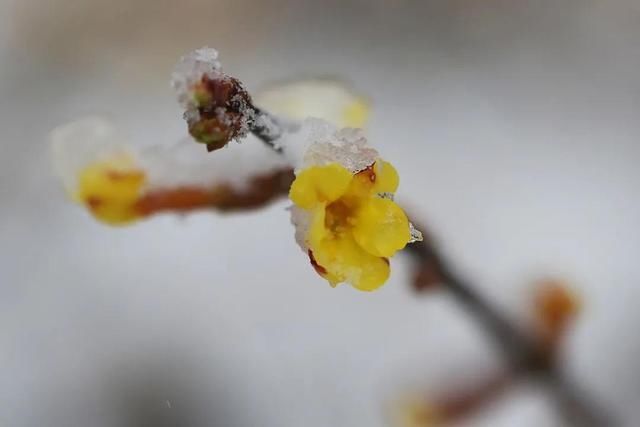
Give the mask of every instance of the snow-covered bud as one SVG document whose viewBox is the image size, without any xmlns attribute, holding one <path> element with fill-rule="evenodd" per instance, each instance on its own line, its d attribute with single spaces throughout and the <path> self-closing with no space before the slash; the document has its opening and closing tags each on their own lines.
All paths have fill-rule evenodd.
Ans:
<svg viewBox="0 0 640 427">
<path fill-rule="evenodd" d="M 217 59 L 218 53 L 214 49 L 201 48 L 181 58 L 175 69 L 172 80 L 172 84 L 178 95 L 178 99 L 185 109 L 184 117 L 188 125 L 189 132 L 195 140 L 206 145 L 209 151 L 217 150 L 227 145 L 231 140 L 245 137 L 254 123 L 256 115 L 251 98 L 239 80 L 224 73 Z"/>
</svg>

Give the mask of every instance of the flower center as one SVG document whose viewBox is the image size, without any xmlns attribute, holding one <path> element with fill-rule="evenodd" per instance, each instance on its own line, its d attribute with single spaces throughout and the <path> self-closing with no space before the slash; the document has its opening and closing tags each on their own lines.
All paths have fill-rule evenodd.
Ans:
<svg viewBox="0 0 640 427">
<path fill-rule="evenodd" d="M 326 207 L 325 222 L 325 227 L 334 234 L 342 234 L 348 231 L 351 227 L 353 223 L 353 217 L 354 209 L 351 203 L 349 203 L 345 198 L 341 198 L 331 203 Z"/>
</svg>

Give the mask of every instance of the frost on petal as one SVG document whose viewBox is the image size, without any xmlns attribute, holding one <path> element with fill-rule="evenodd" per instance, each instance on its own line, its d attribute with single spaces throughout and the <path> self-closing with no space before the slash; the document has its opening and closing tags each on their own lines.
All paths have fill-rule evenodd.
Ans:
<svg viewBox="0 0 640 427">
<path fill-rule="evenodd" d="M 59 126 L 50 133 L 52 156 L 54 171 L 61 181 L 68 194 L 72 195 L 76 192 L 78 184 L 78 174 L 86 167 L 92 163 L 99 161 L 107 161 L 111 159 L 135 156 L 127 146 L 127 142 L 117 131 L 110 121 L 104 118 L 96 116 L 91 116 Z"/>
<path fill-rule="evenodd" d="M 378 157 L 378 151 L 367 145 L 367 141 L 361 129 L 345 128 L 340 130 L 329 138 L 318 140 L 311 144 L 304 157 L 304 166 L 321 165 L 333 162 L 337 162 L 352 172 L 356 173 L 365 169 L 373 164 Z"/>
<path fill-rule="evenodd" d="M 320 119 L 308 118 L 299 124 L 299 126 L 284 133 L 276 142 L 283 151 L 283 154 L 296 169 L 302 169 L 304 160 L 306 152 L 314 142 L 330 138 L 338 129 L 326 121 Z"/>
<path fill-rule="evenodd" d="M 339 163 L 353 173 L 361 171 L 372 165 L 378 157 L 378 151 L 369 146 L 362 129 L 346 128 L 339 130 L 329 123 L 319 119 L 311 118 L 304 120 L 296 131 L 284 134 L 278 142 L 293 165 L 298 169 L 303 169 L 313 166 L 321 166 L 331 163 Z"/>
<path fill-rule="evenodd" d="M 415 228 L 415 227 L 411 222 L 409 223 L 410 239 L 408 243 L 412 243 L 419 242 L 423 241 L 423 236 L 422 232 Z"/>
<path fill-rule="evenodd" d="M 369 103 L 365 98 L 357 93 L 348 85 L 336 79 L 323 78 L 293 80 L 270 86 L 256 94 L 255 99 L 257 105 L 272 113 L 289 119 L 302 120 L 308 117 L 313 117 L 325 120 L 339 127 L 365 127 L 369 114 Z"/>
<path fill-rule="evenodd" d="M 290 218 L 291 222 L 295 229 L 295 238 L 296 242 L 302 250 L 306 253 L 309 248 L 306 240 L 308 232 L 311 222 L 311 216 L 309 212 L 294 205 L 289 208 L 290 214 Z"/>
<path fill-rule="evenodd" d="M 222 68 L 218 58 L 218 53 L 215 49 L 204 47 L 191 52 L 182 57 L 176 65 L 171 77 L 171 85 L 176 92 L 179 102 L 186 110 L 195 107 L 192 87 L 201 81 L 203 76 L 207 76 L 213 78 L 221 72 Z"/>
</svg>

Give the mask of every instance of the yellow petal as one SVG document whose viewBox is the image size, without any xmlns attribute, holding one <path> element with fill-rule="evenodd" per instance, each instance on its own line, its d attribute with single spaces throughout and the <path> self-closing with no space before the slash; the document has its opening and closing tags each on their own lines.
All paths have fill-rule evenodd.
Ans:
<svg viewBox="0 0 640 427">
<path fill-rule="evenodd" d="M 361 98 L 356 98 L 348 105 L 345 108 L 342 115 L 342 123 L 338 123 L 344 127 L 363 128 L 367 123 L 370 111 L 370 105 Z"/>
<path fill-rule="evenodd" d="M 321 204 L 312 211 L 306 242 L 309 248 L 309 254 L 312 264 L 318 273 L 328 281 L 333 288 L 346 279 L 342 273 L 334 268 L 329 270 L 327 267 L 332 261 L 332 248 L 325 243 L 331 241 L 330 232 L 325 225 L 326 211 L 326 204 Z M 320 262 L 317 258 L 320 257 Z"/>
<path fill-rule="evenodd" d="M 353 179 L 350 184 L 345 195 L 345 198 L 351 200 L 359 200 L 371 198 L 376 178 L 372 167 L 368 167 L 367 169 L 361 171 L 354 175 Z"/>
<path fill-rule="evenodd" d="M 324 240 L 328 238 L 329 232 L 325 225 L 326 211 L 326 204 L 319 204 L 311 213 L 311 219 L 307 235 L 307 243 L 311 249 L 320 246 Z"/>
<path fill-rule="evenodd" d="M 296 205 L 304 209 L 312 209 L 320 203 L 329 203 L 336 200 L 345 193 L 353 177 L 350 171 L 337 163 L 333 163 L 328 165 L 311 167 L 302 171 L 296 178 L 291 187 L 289 196 Z"/>
<path fill-rule="evenodd" d="M 389 259 L 371 256 L 362 250 L 359 262 L 359 268 L 354 271 L 348 279 L 352 286 L 361 291 L 374 291 L 383 285 L 388 279 L 390 275 Z"/>
<path fill-rule="evenodd" d="M 348 282 L 356 288 L 365 291 L 372 291 L 383 285 L 389 277 L 390 271 L 389 265 L 386 259 L 374 256 L 363 250 L 353 239 L 349 233 L 334 235 L 325 233 L 324 238 L 316 238 L 310 239 L 310 246 L 316 263 L 326 272 L 323 276 L 334 286 L 341 282 Z M 315 231 L 319 234 L 313 237 L 319 237 L 322 232 Z"/>
<path fill-rule="evenodd" d="M 105 162 L 98 162 L 88 166 L 79 173 L 78 180 L 78 189 L 75 195 L 76 200 L 86 205 L 93 215 L 99 220 L 113 225 L 131 222 L 140 217 L 135 208 L 135 204 L 139 197 L 146 178 L 144 173 L 132 166 L 131 160 L 127 158 L 120 158 Z"/>
<path fill-rule="evenodd" d="M 395 193 L 399 184 L 399 177 L 395 168 L 388 162 L 378 158 L 373 165 L 355 174 L 347 193 L 351 198 L 356 197 L 360 198 L 364 197 L 368 197 L 372 194 L 389 193 Z"/>
<path fill-rule="evenodd" d="M 399 401 L 394 409 L 392 425 L 399 427 L 433 427 L 445 425 L 446 418 L 446 414 L 442 413 L 437 404 L 427 401 L 423 395 L 417 396 L 408 396 Z"/>
<path fill-rule="evenodd" d="M 375 180 L 374 187 L 374 191 L 377 193 L 395 193 L 399 184 L 399 176 L 396 170 L 392 164 L 381 159 L 378 159 L 374 165 Z"/>
<path fill-rule="evenodd" d="M 391 200 L 379 198 L 371 198 L 368 202 L 361 205 L 357 212 L 353 226 L 353 235 L 358 244 L 367 252 L 377 257 L 391 257 L 408 243 L 410 239 L 410 227 L 407 217 L 401 208 Z"/>
</svg>

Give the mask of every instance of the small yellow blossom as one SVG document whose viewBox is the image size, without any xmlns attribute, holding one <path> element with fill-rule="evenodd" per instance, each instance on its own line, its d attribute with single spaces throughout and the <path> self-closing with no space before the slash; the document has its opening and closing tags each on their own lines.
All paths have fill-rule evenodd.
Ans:
<svg viewBox="0 0 640 427">
<path fill-rule="evenodd" d="M 338 80 L 327 78 L 312 78 L 288 81 L 265 88 L 255 94 L 256 104 L 266 110 L 283 117 L 294 120 L 303 120 L 309 117 L 319 118 L 327 121 L 340 128 L 346 127 L 361 128 L 365 127 L 369 119 L 371 107 L 369 100 L 364 97 L 347 84 Z"/>
<path fill-rule="evenodd" d="M 436 407 L 425 400 L 414 397 L 405 399 L 398 404 L 394 411 L 392 423 L 393 427 L 433 427 L 445 425 L 445 420 Z"/>
<path fill-rule="evenodd" d="M 541 340 L 550 350 L 554 350 L 561 342 L 567 331 L 579 313 L 581 308 L 581 303 L 580 296 L 569 288 L 567 284 L 559 280 L 553 279 L 548 279 L 537 283 L 538 289 L 536 289 L 534 312 L 536 316 L 538 331 Z"/>
<path fill-rule="evenodd" d="M 136 167 L 131 158 L 122 156 L 118 158 L 96 162 L 85 167 L 78 175 L 78 188 L 73 197 L 79 202 L 85 205 L 98 220 L 113 225 L 126 224 L 134 221 L 141 216 L 136 209 L 136 203 L 139 199 L 141 192 L 146 180 L 145 173 Z"/>
<path fill-rule="evenodd" d="M 388 258 L 404 247 L 411 239 L 410 226 L 407 217 L 401 208 L 388 197 L 396 191 L 399 181 L 397 172 L 391 164 L 379 159 L 371 167 L 354 174 L 338 163 L 332 163 L 321 166 L 312 166 L 299 173 L 290 190 L 290 198 L 297 207 L 309 213 L 310 217 L 309 225 L 305 239 L 311 261 L 316 270 L 334 286 L 342 282 L 348 282 L 359 290 L 372 291 L 384 284 L 390 273 Z"/>
<path fill-rule="evenodd" d="M 368 120 L 370 113 L 370 107 L 367 102 L 360 98 L 356 98 L 343 109 L 342 116 L 343 121 L 338 125 L 343 125 L 349 127 L 361 128 L 365 126 Z"/>
</svg>

